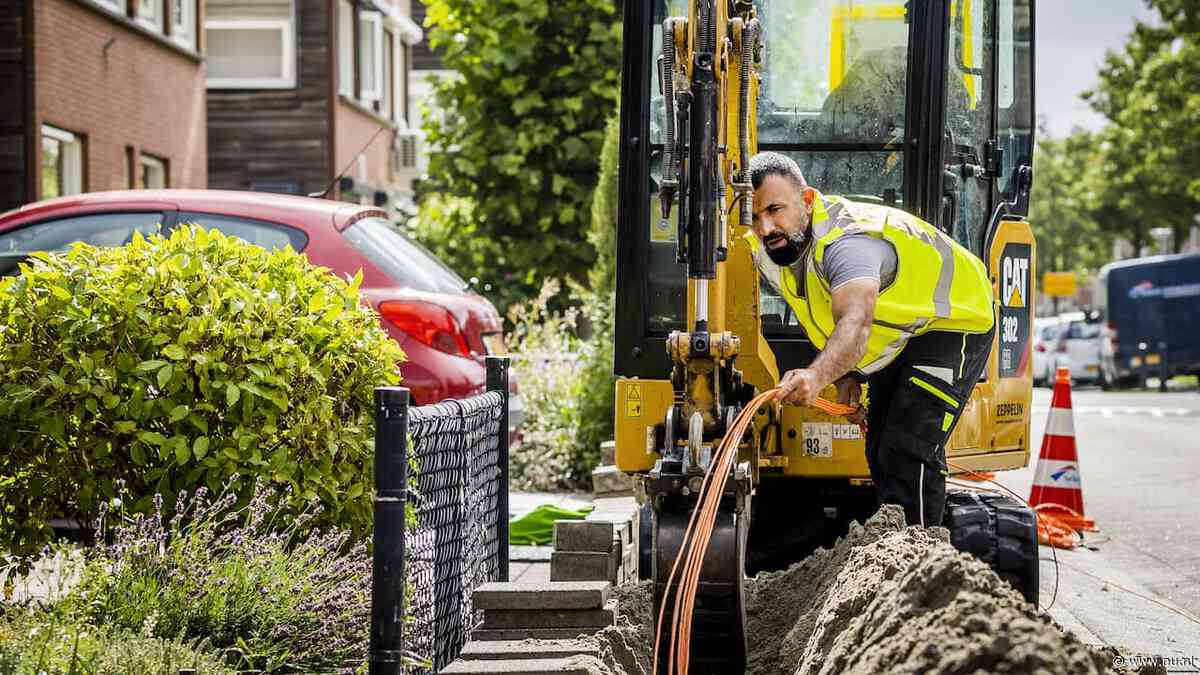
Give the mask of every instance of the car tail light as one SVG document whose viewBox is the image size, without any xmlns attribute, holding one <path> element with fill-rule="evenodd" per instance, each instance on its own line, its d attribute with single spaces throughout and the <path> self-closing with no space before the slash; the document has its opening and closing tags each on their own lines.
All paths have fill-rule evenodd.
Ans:
<svg viewBox="0 0 1200 675">
<path fill-rule="evenodd" d="M 1067 342 L 1064 340 L 1058 343 L 1056 349 L 1057 353 L 1062 353 L 1064 354 L 1068 352 Z"/>
<path fill-rule="evenodd" d="M 1039 340 L 1036 345 L 1035 350 L 1039 353 L 1046 353 L 1047 349 L 1045 343 Z"/>
<path fill-rule="evenodd" d="M 471 357 L 471 350 L 457 322 L 448 310 L 430 303 L 417 301 L 385 301 L 380 304 L 379 309 L 380 314 L 397 328 L 423 344 L 448 354 L 456 356 Z"/>
</svg>

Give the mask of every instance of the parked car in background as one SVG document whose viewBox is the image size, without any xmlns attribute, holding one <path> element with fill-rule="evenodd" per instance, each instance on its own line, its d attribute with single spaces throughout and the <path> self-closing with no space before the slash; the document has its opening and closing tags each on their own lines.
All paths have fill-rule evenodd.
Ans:
<svg viewBox="0 0 1200 675">
<path fill-rule="evenodd" d="M 1100 382 L 1100 359 L 1101 325 L 1096 318 L 1090 318 L 1081 311 L 1059 315 L 1059 329 L 1054 352 L 1056 356 L 1058 367 L 1069 367 L 1073 382 Z"/>
<path fill-rule="evenodd" d="M 309 261 L 348 279 L 362 270 L 362 294 L 380 316 L 382 326 L 404 349 L 408 360 L 400 366 L 403 378 L 417 405 L 470 396 L 485 390 L 485 356 L 505 353 L 501 319 L 491 301 L 469 290 L 465 282 L 426 250 L 391 227 L 385 212 L 373 207 L 320 199 L 249 192 L 206 190 L 134 190 L 85 194 L 39 202 L 0 215 L 0 274 L 10 273 L 32 252 L 62 250 L 77 240 L 100 246 L 119 246 L 131 240 L 134 232 L 167 234 L 181 224 L 198 224 L 272 250 L 288 246 L 305 254 Z M 515 428 L 523 414 L 514 376 L 510 372 L 510 423 Z"/>
<path fill-rule="evenodd" d="M 1185 254 L 1146 257 L 1110 263 L 1101 268 L 1096 283 L 1096 300 L 1104 321 L 1101 363 L 1105 386 L 1143 386 L 1147 377 L 1158 378 L 1163 389 L 1168 378 L 1182 374 L 1200 374 L 1200 254 Z"/>
<path fill-rule="evenodd" d="M 1033 338 L 1033 365 L 1032 374 L 1034 385 L 1053 386 L 1057 364 L 1056 354 L 1057 340 L 1060 328 L 1060 323 L 1057 317 L 1035 319 Z"/>
</svg>

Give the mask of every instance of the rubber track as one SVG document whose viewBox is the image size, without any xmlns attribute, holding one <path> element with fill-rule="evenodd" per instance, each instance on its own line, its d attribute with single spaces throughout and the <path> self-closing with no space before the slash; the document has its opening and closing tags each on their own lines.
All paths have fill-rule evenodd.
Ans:
<svg viewBox="0 0 1200 675">
<path fill-rule="evenodd" d="M 953 490 L 948 492 L 944 523 L 950 531 L 952 544 L 959 550 L 973 555 L 989 565 L 1000 577 L 1009 583 L 1031 603 L 1037 603 L 1039 590 L 1039 556 L 1035 513 L 1024 505 L 1005 495 L 967 490 Z"/>
</svg>

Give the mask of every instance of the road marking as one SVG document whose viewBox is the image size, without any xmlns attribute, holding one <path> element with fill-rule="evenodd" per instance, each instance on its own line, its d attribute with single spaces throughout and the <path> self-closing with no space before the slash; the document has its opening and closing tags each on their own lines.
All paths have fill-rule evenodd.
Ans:
<svg viewBox="0 0 1200 675">
<path fill-rule="evenodd" d="M 1076 414 L 1098 414 L 1106 418 L 1111 418 L 1118 414 L 1132 416 L 1147 415 L 1157 418 L 1200 415 L 1200 410 L 1181 407 L 1133 406 L 1121 406 L 1117 407 L 1107 406 L 1078 406 L 1073 409 Z"/>
</svg>

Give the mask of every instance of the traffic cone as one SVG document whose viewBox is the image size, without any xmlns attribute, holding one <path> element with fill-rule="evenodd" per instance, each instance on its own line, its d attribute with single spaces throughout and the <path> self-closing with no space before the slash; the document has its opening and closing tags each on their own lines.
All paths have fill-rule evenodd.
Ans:
<svg viewBox="0 0 1200 675">
<path fill-rule="evenodd" d="M 1049 516 L 1077 530 L 1097 531 L 1094 520 L 1085 516 L 1082 492 L 1080 467 L 1075 440 L 1070 385 L 1070 370 L 1065 367 L 1058 367 L 1048 420 L 1029 501 L 1030 506 L 1042 516 Z"/>
</svg>

